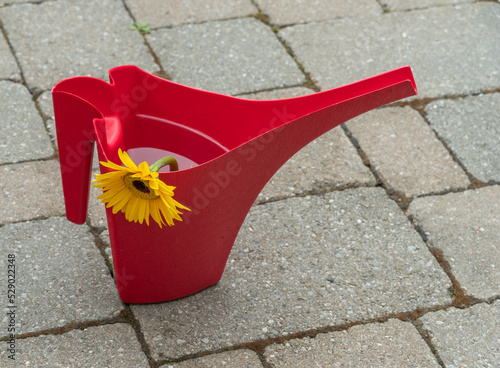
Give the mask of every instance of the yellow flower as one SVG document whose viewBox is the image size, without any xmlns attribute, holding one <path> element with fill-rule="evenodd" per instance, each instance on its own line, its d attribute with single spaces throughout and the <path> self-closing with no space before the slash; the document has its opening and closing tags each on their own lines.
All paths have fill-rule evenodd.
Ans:
<svg viewBox="0 0 500 368">
<path fill-rule="evenodd" d="M 130 158 L 127 153 L 118 149 L 119 158 L 125 166 L 120 166 L 111 162 L 99 162 L 104 166 L 114 170 L 107 173 L 97 175 L 94 186 L 102 189 L 103 193 L 97 197 L 105 203 L 107 208 L 112 207 L 113 214 L 122 211 L 128 221 L 133 221 L 142 224 L 144 220 L 149 227 L 149 215 L 161 227 L 166 224 L 170 226 L 174 225 L 174 219 L 182 222 L 178 208 L 190 210 L 173 199 L 175 187 L 167 185 L 158 178 L 158 172 L 151 171 L 146 162 L 141 162 L 138 167 Z"/>
</svg>

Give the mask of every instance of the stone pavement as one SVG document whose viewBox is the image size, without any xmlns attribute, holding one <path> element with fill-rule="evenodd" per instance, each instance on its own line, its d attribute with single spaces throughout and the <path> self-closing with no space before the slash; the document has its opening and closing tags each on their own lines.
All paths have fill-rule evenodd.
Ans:
<svg viewBox="0 0 500 368">
<path fill-rule="evenodd" d="M 0 0 L 0 174 L 0 232 L 1 282 L 0 367 L 166 367 L 179 368 L 210 367 L 500 367 L 500 67 L 500 5 L 497 1 L 437 0 L 413 1 L 393 0 L 210 0 Z M 149 305 L 123 305 L 115 288 L 104 210 L 93 187 L 87 224 L 76 226 L 65 219 L 50 91 L 55 82 L 71 76 L 88 75 L 106 79 L 108 68 L 131 63 L 177 82 L 212 91 L 255 99 L 274 99 L 305 95 L 348 83 L 407 64 L 412 67 L 420 95 L 365 114 L 329 132 L 297 153 L 267 184 L 248 215 L 229 258 L 222 280 L 216 285 L 182 300 Z M 13 315 L 7 307 L 9 255 L 15 255 L 17 308 Z M 9 358 L 9 324 L 15 323 L 15 361 Z M 149 35 L 130 29 L 134 21 L 151 23 Z"/>
</svg>

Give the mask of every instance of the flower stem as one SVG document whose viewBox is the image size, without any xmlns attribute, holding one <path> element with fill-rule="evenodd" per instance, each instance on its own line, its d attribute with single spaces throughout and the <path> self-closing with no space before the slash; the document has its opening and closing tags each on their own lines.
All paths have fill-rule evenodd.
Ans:
<svg viewBox="0 0 500 368">
<path fill-rule="evenodd" d="M 170 167 L 170 171 L 178 171 L 178 165 L 177 161 L 174 157 L 168 156 L 163 158 L 162 158 L 150 166 L 149 168 L 151 172 L 157 172 L 163 167 L 167 165 L 171 166 Z"/>
</svg>

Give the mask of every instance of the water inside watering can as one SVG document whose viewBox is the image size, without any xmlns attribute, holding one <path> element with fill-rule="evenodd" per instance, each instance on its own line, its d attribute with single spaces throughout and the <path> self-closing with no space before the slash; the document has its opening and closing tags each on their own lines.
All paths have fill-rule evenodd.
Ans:
<svg viewBox="0 0 500 368">
<path fill-rule="evenodd" d="M 128 147 L 127 152 L 134 162 L 139 163 L 145 161 L 150 165 L 165 156 L 173 156 L 178 162 L 180 171 L 197 166 L 214 159 L 229 151 L 229 150 L 212 137 L 207 134 L 188 125 L 157 117 L 141 114 L 134 115 L 133 123 L 128 125 L 133 129 L 129 129 L 125 138 L 125 146 Z M 169 172 L 168 166 L 159 171 L 162 172 Z"/>
<path fill-rule="evenodd" d="M 163 157 L 170 156 L 174 157 L 177 161 L 179 166 L 179 170 L 182 170 L 194 167 L 198 165 L 196 162 L 186 157 L 174 152 L 169 151 L 156 148 L 146 147 L 139 147 L 135 148 L 131 148 L 127 150 L 127 153 L 133 161 L 137 164 L 146 161 L 150 167 L 155 162 Z M 166 172 L 170 171 L 169 166 L 165 166 L 158 171 L 161 172 Z"/>
</svg>

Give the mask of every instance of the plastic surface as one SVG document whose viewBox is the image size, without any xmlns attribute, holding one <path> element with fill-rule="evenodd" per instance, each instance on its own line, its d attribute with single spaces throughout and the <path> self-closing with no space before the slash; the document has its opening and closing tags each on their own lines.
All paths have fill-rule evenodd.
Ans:
<svg viewBox="0 0 500 368">
<path fill-rule="evenodd" d="M 147 303 L 167 301 L 193 294 L 219 281 L 237 234 L 249 210 L 260 191 L 276 171 L 295 153 L 310 142 L 341 123 L 379 106 L 416 94 L 416 89 L 410 67 L 404 67 L 345 86 L 303 97 L 269 101 L 251 101 L 199 90 L 174 83 L 151 75 L 134 66 L 122 66 L 110 70 L 110 84 L 96 78 L 78 77 L 63 80 L 53 88 L 53 98 L 67 219 L 80 225 L 86 221 L 94 141 L 98 144 L 99 160 L 120 163 L 116 150 L 146 147 L 157 148 L 177 153 L 195 162 L 197 166 L 175 172 L 160 173 L 160 180 L 176 187 L 174 198 L 193 210 L 182 215 L 184 220 L 171 227 L 166 226 L 161 229 L 153 221 L 149 226 L 127 221 L 121 211 L 115 215 L 107 208 L 107 217 L 117 285 L 120 297 L 125 303 Z M 101 173 L 109 170 L 101 166 Z"/>
</svg>

